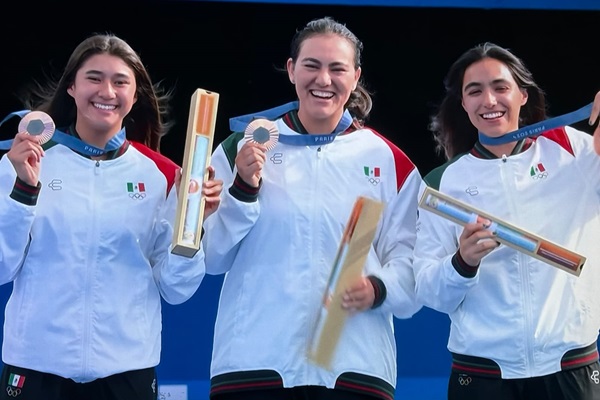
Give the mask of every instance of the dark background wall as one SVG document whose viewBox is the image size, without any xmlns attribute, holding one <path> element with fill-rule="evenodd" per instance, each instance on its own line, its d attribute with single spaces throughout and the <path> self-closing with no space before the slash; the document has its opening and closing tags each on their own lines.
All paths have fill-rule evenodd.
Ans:
<svg viewBox="0 0 600 400">
<path fill-rule="evenodd" d="M 363 76 L 373 93 L 374 105 L 369 124 L 401 147 L 424 174 L 444 161 L 433 152 L 433 143 L 427 129 L 428 117 L 443 94 L 443 78 L 451 63 L 467 48 L 484 41 L 491 41 L 510 48 L 523 58 L 547 93 L 551 113 L 555 115 L 575 110 L 590 102 L 600 87 L 600 71 L 597 65 L 599 11 L 571 10 L 553 10 L 492 8 L 501 1 L 490 1 L 491 8 L 446 7 L 398 7 L 181 1 L 109 2 L 80 2 L 77 8 L 62 2 L 22 3 L 22 13 L 4 13 L 0 29 L 1 57 L 0 118 L 22 107 L 15 94 L 33 79 L 43 80 L 45 76 L 59 74 L 73 48 L 92 32 L 112 31 L 126 40 L 140 53 L 154 80 L 174 89 L 173 109 L 174 129 L 163 139 L 163 152 L 177 162 L 182 160 L 190 97 L 197 87 L 220 93 L 215 144 L 228 135 L 228 118 L 278 105 L 293 99 L 295 95 L 286 75 L 276 70 L 285 65 L 290 40 L 295 31 L 313 18 L 331 16 L 347 25 L 364 43 Z M 207 277 L 196 295 L 188 302 L 179 306 L 165 305 L 163 361 L 159 369 L 162 379 L 207 379 L 212 339 L 212 331 L 221 277 Z M 423 310 L 411 320 L 397 321 L 400 375 L 447 375 L 450 361 L 445 347 L 448 330 L 448 318 L 430 310 Z M 9 139 L 12 134 L 4 125 L 0 131 L 0 139 Z M 0 288 L 4 300 L 10 292 L 10 284 Z"/>
</svg>

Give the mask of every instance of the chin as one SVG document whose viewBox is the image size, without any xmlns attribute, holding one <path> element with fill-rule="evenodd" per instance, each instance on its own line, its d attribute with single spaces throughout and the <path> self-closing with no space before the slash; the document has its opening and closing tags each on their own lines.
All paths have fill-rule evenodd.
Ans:
<svg viewBox="0 0 600 400">
<path fill-rule="evenodd" d="M 486 136 L 495 138 L 500 137 L 504 135 L 510 131 L 493 131 L 495 132 L 485 133 L 484 133 Z"/>
<path fill-rule="evenodd" d="M 478 127 L 478 131 L 481 132 L 487 136 L 492 137 L 496 137 L 501 136 L 507 133 L 513 131 L 503 124 L 488 124 L 483 127 Z"/>
<path fill-rule="evenodd" d="M 334 113 L 332 112 L 327 108 L 327 109 L 320 107 L 315 107 L 308 110 L 309 112 L 307 113 L 310 118 L 317 120 L 323 120 L 328 119 L 333 117 Z"/>
</svg>

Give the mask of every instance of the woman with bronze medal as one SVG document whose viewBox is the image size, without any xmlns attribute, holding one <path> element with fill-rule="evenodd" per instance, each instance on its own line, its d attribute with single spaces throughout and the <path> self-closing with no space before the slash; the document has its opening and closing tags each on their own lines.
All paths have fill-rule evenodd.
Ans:
<svg viewBox="0 0 600 400">
<path fill-rule="evenodd" d="M 180 167 L 159 153 L 159 143 L 168 126 L 163 119 L 168 95 L 153 84 L 140 58 L 126 42 L 111 34 L 97 34 L 86 39 L 75 48 L 59 81 L 34 92 L 25 102 L 27 110 L 13 114 L 22 117 L 16 138 L 2 144 L 8 151 L 0 161 L 0 283 L 13 282 L 13 291 L 6 306 L 2 355 L 4 366 L 0 380 L 0 399 L 41 400 L 156 400 L 158 392 L 155 368 L 159 362 L 161 343 L 161 298 L 172 304 L 182 303 L 194 294 L 205 274 L 203 250 L 190 259 L 170 253 Z M 208 216 L 218 207 L 221 187 L 220 181 L 208 180 L 203 188 Z"/>
<path fill-rule="evenodd" d="M 324 400 L 393 399 L 396 382 L 396 351 L 392 317 L 409 318 L 420 309 L 415 300 L 411 258 L 416 229 L 417 193 L 421 178 L 414 165 L 401 150 L 364 123 L 371 109 L 371 98 L 361 81 L 361 42 L 347 27 L 329 18 L 321 18 L 310 22 L 293 37 L 291 55 L 286 65 L 287 75 L 296 90 L 297 100 L 276 108 L 231 119 L 232 134 L 216 148 L 211 159 L 225 187 L 220 208 L 206 220 L 205 242 L 207 274 L 225 274 L 216 322 L 211 370 L 211 396 L 213 400 L 248 399 L 301 399 Z M 368 253 L 363 275 L 347 287 L 340 307 L 349 314 L 328 369 L 311 362 L 307 354 L 344 228 L 356 200 L 360 195 L 382 202 L 385 206 L 373 243 L 367 243 Z"/>
</svg>

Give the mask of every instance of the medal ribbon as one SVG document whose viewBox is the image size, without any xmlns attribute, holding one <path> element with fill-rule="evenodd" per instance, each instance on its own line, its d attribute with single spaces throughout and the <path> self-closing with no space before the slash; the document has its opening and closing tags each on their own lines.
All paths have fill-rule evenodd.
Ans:
<svg viewBox="0 0 600 400">
<path fill-rule="evenodd" d="M 352 125 L 353 119 L 349 111 L 345 110 L 340 121 L 332 133 L 328 134 L 285 135 L 280 133 L 278 138 L 279 142 L 286 144 L 300 146 L 306 146 L 327 144 L 332 142 L 338 134 L 344 132 Z M 258 118 L 264 118 L 273 121 L 290 111 L 298 109 L 298 101 L 294 101 L 276 107 L 255 113 L 235 117 L 230 119 L 230 130 L 234 132 L 244 132 L 249 123 Z"/>
<path fill-rule="evenodd" d="M 490 145 L 495 145 L 504 144 L 523 139 L 530 136 L 539 135 L 544 132 L 552 129 L 569 125 L 590 117 L 593 103 L 591 103 L 575 111 L 532 124 L 498 137 L 490 137 L 481 132 L 478 133 L 480 143 Z"/>
<path fill-rule="evenodd" d="M 103 149 L 90 145 L 81 140 L 76 137 L 56 129 L 52 137 L 52 140 L 82 154 L 85 154 L 89 156 L 98 156 L 117 149 L 122 146 L 126 139 L 126 135 L 125 128 L 122 128 L 116 135 L 112 137 Z M 21 110 L 9 114 L 0 122 L 0 126 L 9 119 L 15 116 L 22 118 L 31 110 Z M 0 150 L 9 150 L 12 144 L 14 139 L 0 141 Z"/>
</svg>

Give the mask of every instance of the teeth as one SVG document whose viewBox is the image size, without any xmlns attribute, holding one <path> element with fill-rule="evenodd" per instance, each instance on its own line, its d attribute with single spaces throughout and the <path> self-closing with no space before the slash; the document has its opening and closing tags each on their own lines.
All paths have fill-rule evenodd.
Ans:
<svg viewBox="0 0 600 400">
<path fill-rule="evenodd" d="M 104 110 L 112 110 L 116 109 L 116 106 L 114 105 L 108 105 L 96 103 L 93 103 L 95 107 Z"/>
<path fill-rule="evenodd" d="M 498 118 L 502 116 L 504 114 L 500 112 L 496 112 L 494 113 L 487 113 L 482 115 L 483 118 L 485 119 L 489 119 Z"/>
<path fill-rule="evenodd" d="M 335 95 L 333 93 L 329 92 L 320 91 L 312 90 L 311 93 L 316 96 L 319 97 L 327 98 L 331 98 Z"/>
</svg>

